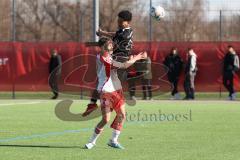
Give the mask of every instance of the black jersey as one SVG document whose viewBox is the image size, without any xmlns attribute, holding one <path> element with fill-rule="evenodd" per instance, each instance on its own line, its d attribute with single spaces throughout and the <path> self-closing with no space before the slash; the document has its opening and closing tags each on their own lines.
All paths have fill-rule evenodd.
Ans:
<svg viewBox="0 0 240 160">
<path fill-rule="evenodd" d="M 114 48 L 113 55 L 115 56 L 119 56 L 128 58 L 129 56 L 130 54 L 131 56 L 131 51 L 133 43 L 132 39 L 133 37 L 133 30 L 130 28 L 126 28 L 124 29 L 119 29 L 116 33 L 114 37 L 113 36 Z"/>
</svg>

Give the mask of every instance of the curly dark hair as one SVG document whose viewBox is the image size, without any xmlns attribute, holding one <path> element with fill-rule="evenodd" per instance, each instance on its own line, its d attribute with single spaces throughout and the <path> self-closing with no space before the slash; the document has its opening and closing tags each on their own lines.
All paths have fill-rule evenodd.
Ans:
<svg viewBox="0 0 240 160">
<path fill-rule="evenodd" d="M 132 19 L 132 13 L 130 11 L 126 10 L 121 10 L 123 11 L 119 12 L 118 17 L 123 19 L 125 21 L 131 21 Z"/>
<path fill-rule="evenodd" d="M 101 47 L 105 45 L 110 39 L 106 37 L 101 37 L 98 42 L 98 46 Z"/>
</svg>

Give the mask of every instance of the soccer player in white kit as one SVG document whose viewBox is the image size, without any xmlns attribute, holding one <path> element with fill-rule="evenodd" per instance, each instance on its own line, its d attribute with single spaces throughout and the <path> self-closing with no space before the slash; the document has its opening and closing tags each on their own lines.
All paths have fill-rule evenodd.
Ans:
<svg viewBox="0 0 240 160">
<path fill-rule="evenodd" d="M 112 130 L 113 128 L 112 137 L 108 144 L 111 147 L 120 149 L 124 149 L 118 141 L 118 138 L 122 129 L 123 124 L 125 117 L 125 101 L 122 89 L 122 86 L 117 73 L 117 69 L 122 68 L 128 68 L 137 61 L 143 59 L 147 58 L 147 52 L 142 52 L 134 56 L 131 56 L 129 61 L 124 63 L 118 62 L 112 59 L 113 43 L 111 39 L 106 38 L 102 38 L 98 41 L 102 42 L 102 46 L 99 42 L 101 49 L 101 53 L 96 57 L 101 61 L 102 65 L 98 63 L 98 85 L 97 89 L 100 94 L 100 98 L 102 115 L 102 119 L 97 125 L 92 136 L 89 141 L 85 146 L 86 149 L 90 149 L 94 147 L 97 139 L 103 130 L 105 125 L 109 122 L 112 110 L 116 111 L 116 116 L 114 120 L 111 125 Z"/>
</svg>

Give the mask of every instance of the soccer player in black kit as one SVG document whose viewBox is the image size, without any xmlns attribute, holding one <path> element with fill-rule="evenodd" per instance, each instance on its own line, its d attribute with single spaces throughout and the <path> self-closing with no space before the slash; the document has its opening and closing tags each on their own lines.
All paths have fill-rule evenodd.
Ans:
<svg viewBox="0 0 240 160">
<path fill-rule="evenodd" d="M 128 60 L 130 55 L 131 55 L 131 51 L 133 43 L 132 39 L 133 37 L 133 31 L 130 25 L 130 23 L 132 19 L 132 14 L 131 12 L 127 10 L 122 10 L 118 15 L 118 27 L 119 29 L 115 32 L 110 32 L 104 31 L 100 29 L 98 30 L 97 35 L 100 37 L 107 37 L 112 39 L 114 43 L 113 59 L 118 60 L 116 61 L 124 62 Z M 92 94 L 92 96 L 90 102 L 87 107 L 86 111 L 82 114 L 82 116 L 86 116 L 88 115 L 98 107 L 96 103 L 99 98 L 99 94 L 97 90 L 95 89 Z M 120 80 L 126 80 L 127 74 L 125 70 L 119 70 L 118 73 Z"/>
</svg>

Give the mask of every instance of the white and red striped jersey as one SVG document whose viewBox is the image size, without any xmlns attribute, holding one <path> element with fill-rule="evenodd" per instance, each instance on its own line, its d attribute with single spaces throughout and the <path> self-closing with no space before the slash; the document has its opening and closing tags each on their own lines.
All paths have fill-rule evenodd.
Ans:
<svg viewBox="0 0 240 160">
<path fill-rule="evenodd" d="M 121 68 L 125 66 L 121 63 L 113 60 L 110 54 L 106 54 L 106 56 L 101 56 L 99 53 L 97 56 L 97 67 L 98 85 L 97 90 L 100 92 L 113 92 L 122 89 L 122 86 L 117 73 L 117 68 Z"/>
</svg>

